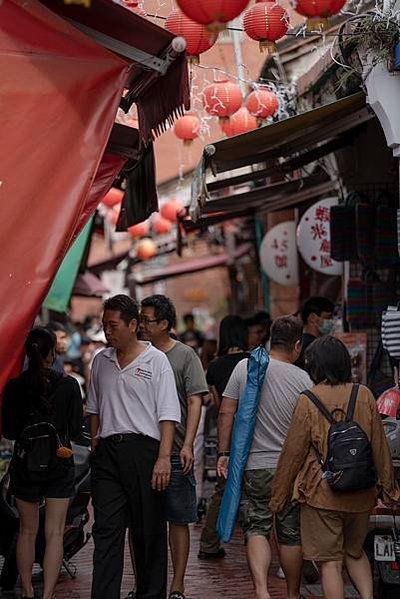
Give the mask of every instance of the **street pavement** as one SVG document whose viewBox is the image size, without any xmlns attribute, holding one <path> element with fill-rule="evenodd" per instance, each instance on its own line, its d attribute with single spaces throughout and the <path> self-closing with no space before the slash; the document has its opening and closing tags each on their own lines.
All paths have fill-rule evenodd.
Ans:
<svg viewBox="0 0 400 599">
<path fill-rule="evenodd" d="M 192 530 L 192 548 L 187 572 L 186 593 L 187 599 L 243 599 L 252 599 L 254 596 L 246 561 L 242 537 L 238 530 L 230 544 L 225 546 L 227 554 L 224 559 L 216 561 L 199 561 L 197 557 L 201 525 L 193 525 Z M 91 540 L 70 562 L 76 572 L 76 579 L 71 579 L 64 570 L 58 583 L 56 595 L 57 599 L 89 599 L 92 573 L 92 559 L 93 545 Z M 273 554 L 273 560 L 269 579 L 271 599 L 286 599 L 285 582 L 275 577 L 279 566 L 275 547 Z M 125 564 L 121 598 L 125 597 L 132 588 L 134 579 L 127 549 L 125 553 Z M 311 598 L 323 597 L 320 585 L 303 586 L 302 592 L 304 597 Z M 351 597 L 358 596 L 350 586 L 346 596 Z M 40 592 L 40 583 L 37 587 Z"/>
</svg>

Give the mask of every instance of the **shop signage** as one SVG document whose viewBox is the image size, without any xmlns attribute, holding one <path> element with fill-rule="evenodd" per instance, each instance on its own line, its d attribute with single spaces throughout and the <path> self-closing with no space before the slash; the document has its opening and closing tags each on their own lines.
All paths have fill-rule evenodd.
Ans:
<svg viewBox="0 0 400 599">
<path fill-rule="evenodd" d="M 299 281 L 298 257 L 296 243 L 296 223 L 293 221 L 286 221 L 275 226 L 267 232 L 260 246 L 260 260 L 263 271 L 269 276 L 271 280 L 285 286 L 297 286 Z"/>
<path fill-rule="evenodd" d="M 341 275 L 343 271 L 343 264 L 332 259 L 330 253 L 331 249 L 330 228 L 330 211 L 331 207 L 338 204 L 338 199 L 335 197 L 330 197 L 319 201 L 308 209 L 304 214 L 301 219 L 297 229 L 297 243 L 299 251 L 303 259 L 310 267 L 319 272 L 329 275 Z"/>
</svg>

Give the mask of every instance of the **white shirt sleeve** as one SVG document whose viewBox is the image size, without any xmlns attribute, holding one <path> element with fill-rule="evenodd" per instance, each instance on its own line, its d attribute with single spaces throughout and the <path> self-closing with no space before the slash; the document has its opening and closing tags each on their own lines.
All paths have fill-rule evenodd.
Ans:
<svg viewBox="0 0 400 599">
<path fill-rule="evenodd" d="M 247 370 L 248 359 L 246 358 L 238 363 L 234 369 L 232 373 L 225 389 L 222 396 L 235 400 L 239 401 L 242 391 L 246 384 Z"/>
<path fill-rule="evenodd" d="M 162 364 L 160 378 L 156 386 L 156 401 L 158 421 L 173 421 L 179 423 L 181 422 L 181 412 L 179 400 L 177 392 L 174 374 L 167 358 L 165 356 L 165 363 Z"/>
<path fill-rule="evenodd" d="M 90 382 L 89 387 L 88 398 L 86 406 L 86 413 L 95 415 L 99 414 L 98 396 L 97 387 L 98 365 L 98 360 L 97 355 L 93 361 L 91 371 Z"/>
</svg>

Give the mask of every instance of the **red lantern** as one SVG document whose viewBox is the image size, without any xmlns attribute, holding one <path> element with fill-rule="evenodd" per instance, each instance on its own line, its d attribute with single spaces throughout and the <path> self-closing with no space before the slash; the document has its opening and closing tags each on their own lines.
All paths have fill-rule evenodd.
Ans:
<svg viewBox="0 0 400 599">
<path fill-rule="evenodd" d="M 271 1 L 257 0 L 256 4 L 246 11 L 243 23 L 245 31 L 250 38 L 259 42 L 261 52 L 266 49 L 272 52 L 276 52 L 275 42 L 287 33 L 289 25 L 289 16 L 285 9 L 280 6 L 276 1 Z"/>
<path fill-rule="evenodd" d="M 223 129 L 226 135 L 230 137 L 242 134 L 257 129 L 258 126 L 256 118 L 250 114 L 246 107 L 242 107 L 232 116 L 228 125 L 228 126 Z"/>
<path fill-rule="evenodd" d="M 191 19 L 206 26 L 211 31 L 219 31 L 226 28 L 226 23 L 234 19 L 242 13 L 249 3 L 249 0 L 177 0 L 177 4 L 185 15 Z"/>
<path fill-rule="evenodd" d="M 174 128 L 174 133 L 178 138 L 183 140 L 185 145 L 190 145 L 194 139 L 198 137 L 201 125 L 200 119 L 196 115 L 192 113 L 188 113 L 183 116 L 179 118 L 175 121 Z"/>
<path fill-rule="evenodd" d="M 251 115 L 262 121 L 263 120 L 275 115 L 279 107 L 279 100 L 275 93 L 266 89 L 257 89 L 249 94 L 245 102 L 246 107 Z"/>
<path fill-rule="evenodd" d="M 243 100 L 242 93 L 239 86 L 227 80 L 221 80 L 223 81 L 218 81 L 206 87 L 203 92 L 203 104 L 205 109 L 210 115 L 218 117 L 223 120 L 227 120 L 232 115 L 241 107 Z"/>
<path fill-rule="evenodd" d="M 144 221 L 140 223 L 139 223 L 128 228 L 127 230 L 132 237 L 135 238 L 139 238 L 143 237 L 149 233 L 149 229 L 150 229 L 148 221 Z"/>
<path fill-rule="evenodd" d="M 179 10 L 174 10 L 168 17 L 165 25 L 166 29 L 177 36 L 181 36 L 185 39 L 187 44 L 186 51 L 190 60 L 196 64 L 199 64 L 199 55 L 208 50 L 214 45 L 218 37 L 217 33 L 210 35 L 206 30 L 205 26 L 192 20 L 189 18 Z"/>
<path fill-rule="evenodd" d="M 166 219 L 159 215 L 155 215 L 153 222 L 153 227 L 155 232 L 160 235 L 169 233 L 171 231 L 172 225 L 171 221 Z"/>
<path fill-rule="evenodd" d="M 138 242 L 136 246 L 136 255 L 139 260 L 145 261 L 149 260 L 154 257 L 157 253 L 157 247 L 155 243 L 150 239 L 143 239 Z"/>
<path fill-rule="evenodd" d="M 110 208 L 121 203 L 124 196 L 124 192 L 119 189 L 115 188 L 112 187 L 108 192 L 103 198 L 101 202 L 106 206 Z"/>
<path fill-rule="evenodd" d="M 147 14 L 145 10 L 139 6 L 139 0 L 123 0 L 125 6 L 130 10 L 143 17 L 147 17 Z"/>
<path fill-rule="evenodd" d="M 308 30 L 314 30 L 318 28 L 326 28 L 328 23 L 327 19 L 335 14 L 337 14 L 345 4 L 345 0 L 294 0 L 294 9 L 300 14 L 307 17 L 307 26 Z"/>
<path fill-rule="evenodd" d="M 178 214 L 183 210 L 183 205 L 177 199 L 172 199 L 167 202 L 161 206 L 160 211 L 161 216 L 171 222 L 176 223 L 178 219 Z"/>
</svg>

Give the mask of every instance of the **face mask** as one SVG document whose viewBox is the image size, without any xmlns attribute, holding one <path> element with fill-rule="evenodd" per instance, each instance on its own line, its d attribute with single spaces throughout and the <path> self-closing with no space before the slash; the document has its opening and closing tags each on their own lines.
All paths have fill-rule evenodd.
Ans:
<svg viewBox="0 0 400 599">
<path fill-rule="evenodd" d="M 331 319 L 323 319 L 322 325 L 319 326 L 319 330 L 321 334 L 322 335 L 326 335 L 330 334 L 333 328 L 334 324 L 333 320 Z"/>
</svg>

